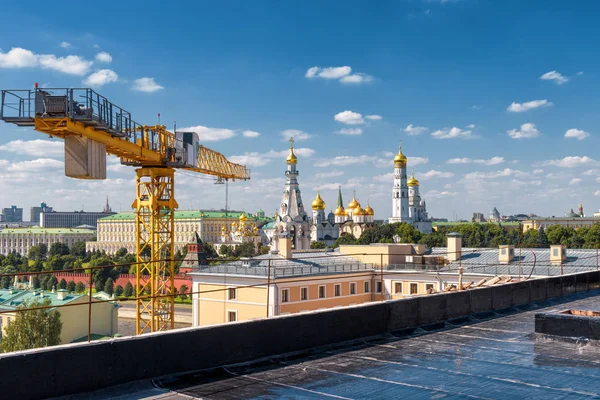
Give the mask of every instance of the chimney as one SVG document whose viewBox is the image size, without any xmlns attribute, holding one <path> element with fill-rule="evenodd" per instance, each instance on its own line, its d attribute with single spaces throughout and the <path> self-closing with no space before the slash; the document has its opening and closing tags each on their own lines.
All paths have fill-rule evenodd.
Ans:
<svg viewBox="0 0 600 400">
<path fill-rule="evenodd" d="M 499 257 L 498 259 L 499 263 L 506 264 L 511 262 L 514 258 L 515 254 L 513 245 L 500 245 L 499 248 Z"/>
<path fill-rule="evenodd" d="M 461 259 L 462 249 L 462 235 L 457 232 L 452 232 L 447 235 L 447 253 L 446 257 L 448 261 L 456 261 Z"/>
<path fill-rule="evenodd" d="M 292 253 L 291 238 L 288 236 L 284 236 L 282 237 L 280 236 L 278 244 L 279 251 L 282 256 L 287 259 L 292 259 Z"/>
<path fill-rule="evenodd" d="M 566 246 L 562 245 L 551 245 L 550 248 L 550 259 L 551 263 L 556 264 L 562 264 L 566 259 L 567 258 L 566 253 Z"/>
<path fill-rule="evenodd" d="M 68 292 L 66 291 L 68 290 L 60 289 L 56 292 L 57 294 L 57 300 L 64 300 L 67 296 Z"/>
</svg>

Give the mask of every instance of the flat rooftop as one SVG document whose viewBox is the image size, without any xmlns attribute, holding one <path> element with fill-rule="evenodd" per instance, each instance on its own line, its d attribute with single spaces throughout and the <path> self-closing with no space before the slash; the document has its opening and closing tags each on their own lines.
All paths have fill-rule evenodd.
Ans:
<svg viewBox="0 0 600 400">
<path fill-rule="evenodd" d="M 286 398 L 386 399 L 401 398 L 415 399 L 448 398 L 582 399 L 600 397 L 600 345 L 586 340 L 559 340 L 534 333 L 535 312 L 567 309 L 600 310 L 600 290 L 513 307 L 504 311 L 479 314 L 416 330 L 382 335 L 355 342 L 319 348 L 293 356 L 268 358 L 259 362 L 167 377 L 123 388 L 115 387 L 113 391 L 67 397 L 71 399 L 84 398 L 146 398 L 175 400 L 192 398 L 215 399 Z"/>
</svg>

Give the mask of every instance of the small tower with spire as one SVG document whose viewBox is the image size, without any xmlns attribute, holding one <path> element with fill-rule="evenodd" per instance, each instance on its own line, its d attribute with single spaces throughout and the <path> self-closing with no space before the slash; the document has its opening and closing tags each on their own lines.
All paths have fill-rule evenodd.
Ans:
<svg viewBox="0 0 600 400">
<path fill-rule="evenodd" d="M 338 198 L 337 207 L 334 212 L 335 219 L 335 223 L 338 224 L 343 224 L 347 219 L 347 213 L 343 206 L 343 202 L 341 190 L 341 186 L 339 186 L 338 191 Z"/>
<path fill-rule="evenodd" d="M 579 205 L 578 212 L 580 217 L 584 217 L 584 214 L 582 202 L 581 201 Z"/>
<path fill-rule="evenodd" d="M 112 211 L 112 210 L 109 204 L 108 195 L 106 197 L 106 203 L 103 210 L 103 213 L 111 213 Z"/>
<path fill-rule="evenodd" d="M 392 216 L 389 220 L 390 223 L 402 222 L 406 222 L 410 223 L 408 197 L 407 172 L 406 170 L 407 166 L 407 157 L 403 154 L 402 141 L 400 141 L 399 150 L 393 161 L 394 163 L 394 184 L 392 192 Z"/>
<path fill-rule="evenodd" d="M 318 191 L 316 197 L 312 203 L 312 217 L 313 223 L 320 224 L 326 220 L 325 211 L 326 204 L 323 200 L 320 195 L 320 191 Z"/>
</svg>

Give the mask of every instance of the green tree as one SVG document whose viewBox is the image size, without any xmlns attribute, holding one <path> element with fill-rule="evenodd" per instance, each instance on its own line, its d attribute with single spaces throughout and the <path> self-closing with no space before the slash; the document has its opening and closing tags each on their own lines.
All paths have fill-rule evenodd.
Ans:
<svg viewBox="0 0 600 400">
<path fill-rule="evenodd" d="M 399 243 L 419 243 L 422 235 L 418 230 L 411 225 L 406 223 L 400 223 L 395 229 L 395 234 L 398 238 Z"/>
<path fill-rule="evenodd" d="M 224 257 L 228 258 L 233 256 L 233 251 L 231 246 L 229 245 L 222 245 L 220 248 L 220 255 Z"/>
<path fill-rule="evenodd" d="M 218 255 L 214 247 L 211 243 L 203 243 L 203 250 L 206 255 L 207 258 L 210 259 L 214 258 L 218 258 Z"/>
<path fill-rule="evenodd" d="M 56 276 L 52 275 L 51 275 L 49 279 L 46 282 L 44 288 L 44 290 L 49 291 L 56 288 L 58 284 L 58 280 Z"/>
<path fill-rule="evenodd" d="M 62 329 L 62 324 L 60 315 L 56 310 L 46 309 L 33 310 L 18 312 L 15 320 L 6 327 L 6 333 L 2 340 L 2 345 L 3 351 L 8 352 L 18 351 L 61 344 L 60 336 Z M 50 305 L 50 301 L 46 300 L 43 304 L 36 301 L 19 306 L 18 309 L 22 309 L 31 308 L 44 305 Z"/>
<path fill-rule="evenodd" d="M 81 293 L 85 291 L 85 286 L 82 282 L 78 282 L 75 287 L 75 292 L 77 293 Z"/>
<path fill-rule="evenodd" d="M 115 257 L 120 258 L 121 258 L 128 254 L 128 250 L 126 248 L 122 247 L 123 248 L 119 248 L 115 254 Z"/>
<path fill-rule="evenodd" d="M 114 292 L 114 283 L 113 279 L 109 277 L 106 281 L 104 285 L 104 292 L 105 292 L 110 295 L 112 295 Z"/>
<path fill-rule="evenodd" d="M 67 289 L 67 282 L 63 277 L 59 282 L 57 288 L 60 289 Z"/>
<path fill-rule="evenodd" d="M 336 248 L 340 246 L 341 245 L 350 245 L 357 244 L 357 239 L 352 234 L 345 232 L 343 232 L 330 247 L 331 248 Z"/>
<path fill-rule="evenodd" d="M 59 242 L 54 242 L 50 247 L 49 252 L 49 256 L 59 256 L 66 255 L 70 254 L 70 250 L 67 244 L 66 244 Z"/>
<path fill-rule="evenodd" d="M 187 294 L 189 288 L 184 284 L 182 284 L 179 289 L 179 296 L 181 300 L 183 300 L 187 299 L 188 295 Z"/>
<path fill-rule="evenodd" d="M 74 280 L 70 280 L 67 284 L 67 288 L 66 289 L 70 292 L 74 292 L 76 288 L 76 284 L 75 284 Z"/>
<path fill-rule="evenodd" d="M 40 280 L 38 276 L 36 275 L 34 275 L 31 279 L 31 284 L 32 282 L 33 289 L 37 289 L 40 288 Z"/>
<path fill-rule="evenodd" d="M 121 285 L 117 285 L 115 288 L 114 292 L 116 297 L 119 297 L 123 295 L 124 290 L 122 286 Z"/>
<path fill-rule="evenodd" d="M 315 241 L 310 243 L 310 248 L 313 249 L 325 249 L 326 247 L 326 246 L 323 242 L 319 242 Z"/>
<path fill-rule="evenodd" d="M 538 232 L 537 239 L 536 247 L 541 248 L 547 248 L 549 245 L 549 241 L 547 235 L 546 235 L 544 227 L 541 227 Z"/>
<path fill-rule="evenodd" d="M 255 244 L 252 242 L 248 242 L 240 244 L 235 248 L 233 254 L 236 257 L 252 257 L 255 255 L 256 251 Z"/>
<path fill-rule="evenodd" d="M 134 290 L 133 286 L 130 281 L 128 281 L 125 286 L 124 289 L 124 296 L 129 298 L 134 296 Z"/>
<path fill-rule="evenodd" d="M 70 254 L 75 257 L 80 259 L 85 258 L 86 254 L 86 246 L 84 241 L 78 241 L 73 244 L 70 250 Z"/>
</svg>

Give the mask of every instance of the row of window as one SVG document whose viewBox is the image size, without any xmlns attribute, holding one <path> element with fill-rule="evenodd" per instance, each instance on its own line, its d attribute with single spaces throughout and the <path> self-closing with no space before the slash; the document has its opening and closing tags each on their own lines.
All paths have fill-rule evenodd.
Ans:
<svg viewBox="0 0 600 400">
<path fill-rule="evenodd" d="M 403 292 L 403 282 L 394 282 L 393 286 L 394 288 L 394 294 L 402 294 Z M 409 283 L 409 294 L 418 294 L 418 283 Z M 432 292 L 434 289 L 434 284 L 432 283 L 426 283 L 425 286 L 425 290 L 426 292 L 431 290 Z"/>
<path fill-rule="evenodd" d="M 286 303 L 290 302 L 290 288 L 286 288 L 281 290 L 281 302 Z M 300 287 L 300 301 L 305 301 L 309 300 L 309 292 L 308 287 Z M 327 297 L 326 289 L 326 285 L 318 285 L 318 293 L 317 295 L 319 299 L 323 299 Z M 334 290 L 333 297 L 342 297 L 342 285 L 343 284 L 339 283 L 334 285 Z M 357 282 L 349 282 L 349 295 L 357 295 Z M 370 293 L 371 289 L 370 285 L 370 281 L 363 281 L 363 293 Z M 382 287 L 381 281 L 377 281 L 375 293 L 381 293 Z"/>
</svg>

